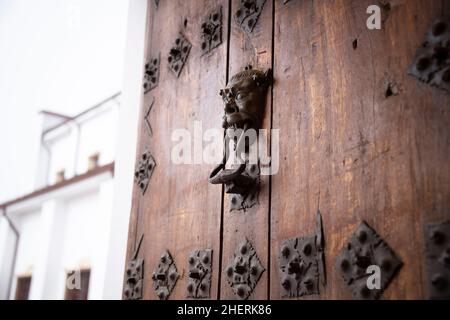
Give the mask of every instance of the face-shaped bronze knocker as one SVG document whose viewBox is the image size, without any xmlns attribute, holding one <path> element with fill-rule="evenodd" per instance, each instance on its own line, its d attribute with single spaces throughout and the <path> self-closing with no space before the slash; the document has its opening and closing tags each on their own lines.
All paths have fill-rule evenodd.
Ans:
<svg viewBox="0 0 450 320">
<path fill-rule="evenodd" d="M 250 164 L 248 160 L 248 155 L 249 149 L 256 139 L 256 131 L 260 128 L 265 108 L 266 93 L 271 81 L 271 74 L 270 69 L 265 72 L 254 70 L 249 65 L 245 70 L 233 76 L 227 85 L 225 89 L 220 90 L 220 94 L 224 102 L 224 109 L 223 126 L 227 132 L 224 137 L 224 156 L 222 162 L 210 173 L 209 182 L 213 184 L 224 184 L 226 188 L 226 192 L 234 195 L 231 200 L 231 210 L 237 209 L 240 210 L 248 208 L 254 205 L 257 201 L 257 190 L 259 186 L 259 168 L 258 164 Z M 230 143 L 230 137 L 233 137 L 234 145 L 234 154 L 239 163 L 230 169 L 225 169 L 225 166 L 231 153 L 229 149 Z M 252 135 L 245 134 L 251 129 L 254 130 Z"/>
</svg>

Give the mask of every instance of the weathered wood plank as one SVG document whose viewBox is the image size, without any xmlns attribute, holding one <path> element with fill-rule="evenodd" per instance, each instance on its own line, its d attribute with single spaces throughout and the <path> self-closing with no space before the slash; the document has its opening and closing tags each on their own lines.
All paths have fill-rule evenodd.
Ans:
<svg viewBox="0 0 450 320">
<path fill-rule="evenodd" d="M 251 242 L 266 270 L 263 274 L 249 299 L 268 299 L 268 279 L 269 221 L 269 176 L 262 176 L 261 183 L 261 189 L 259 197 L 259 204 L 249 209 L 245 212 L 229 212 L 230 197 L 226 194 L 224 200 L 224 207 L 223 262 L 224 268 L 240 243 L 246 238 Z M 232 18 L 230 39 L 229 72 L 230 77 L 243 70 L 245 66 L 250 64 L 255 69 L 265 70 L 272 67 L 272 31 L 273 5 L 272 1 L 267 0 L 253 32 L 248 36 Z M 224 272 L 222 272 L 221 289 L 221 299 L 236 299 L 227 282 Z M 271 100 L 270 89 L 266 101 L 265 115 L 262 128 L 270 130 Z M 233 15 L 238 8 L 239 0 L 233 0 L 231 9 Z"/>
<path fill-rule="evenodd" d="M 161 54 L 159 86 L 144 96 L 143 109 L 147 107 L 154 98 L 155 102 L 149 118 L 152 126 L 153 136 L 149 136 L 145 127 L 141 127 L 138 157 L 146 147 L 150 150 L 157 164 L 146 193 L 141 201 L 137 232 L 141 229 L 145 235 L 142 255 L 145 259 L 145 276 L 144 299 L 157 299 L 152 288 L 151 274 L 164 250 L 169 250 L 181 275 L 169 299 L 186 299 L 188 252 L 198 249 L 213 249 L 213 267 L 211 296 L 214 300 L 218 295 L 218 282 L 220 243 L 221 193 L 208 185 L 209 166 L 201 164 L 174 164 L 171 159 L 171 149 L 176 144 L 170 141 L 174 129 L 187 129 L 194 140 L 194 122 L 201 123 L 203 131 L 217 126 L 221 119 L 220 108 L 215 107 L 220 86 L 225 83 L 228 0 L 202 1 L 179 1 L 160 1 L 156 10 L 152 1 L 148 1 L 152 9 L 151 33 L 147 38 L 150 43 L 146 52 L 149 58 Z M 202 56 L 200 48 L 201 22 L 206 14 L 219 5 L 223 5 L 223 43 L 209 54 Z M 188 59 L 178 79 L 168 67 L 168 54 L 180 31 L 192 45 Z M 135 197 L 134 203 L 140 203 Z M 130 233 L 130 240 L 135 236 Z M 136 189 L 135 194 L 140 192 Z"/>
<path fill-rule="evenodd" d="M 141 198 L 139 189 L 134 190 L 128 249 L 128 258 L 141 234 L 146 233 L 139 257 L 145 257 L 144 299 L 155 299 L 152 288 L 151 274 L 162 252 L 167 248 L 171 252 L 181 275 L 171 299 L 180 299 L 186 297 L 187 257 L 189 251 L 204 248 L 214 248 L 212 298 L 235 299 L 223 272 L 219 267 L 220 258 L 224 269 L 239 243 L 246 237 L 252 242 L 266 270 L 250 299 L 281 298 L 277 258 L 282 239 L 315 234 L 315 214 L 319 206 L 323 216 L 326 251 L 327 289 L 320 295 L 307 298 L 333 299 L 352 298 L 334 266 L 336 257 L 361 220 L 366 220 L 389 244 L 404 262 L 404 267 L 383 295 L 385 299 L 403 299 L 426 298 L 425 281 L 423 227 L 428 222 L 441 221 L 450 217 L 449 111 L 450 99 L 448 93 L 428 86 L 407 75 L 406 71 L 431 22 L 446 9 L 443 1 L 390 1 L 391 9 L 383 11 L 383 30 L 370 32 L 366 26 L 368 0 L 306 1 L 267 1 L 255 29 L 249 37 L 232 19 L 227 67 L 228 4 L 233 15 L 240 0 L 190 1 L 161 1 L 157 11 L 149 0 L 149 24 L 147 30 L 147 56 L 152 57 L 161 52 L 160 81 L 158 88 L 143 96 L 141 121 L 150 102 L 154 98 L 155 104 L 150 116 L 153 132 L 150 138 L 142 121 L 137 158 L 148 147 L 157 161 L 157 166 L 145 196 Z M 257 70 L 272 67 L 272 58 L 274 67 L 273 107 L 268 93 L 263 129 L 280 129 L 280 171 L 271 178 L 263 176 L 259 205 L 245 212 L 229 212 L 229 196 L 223 199 L 223 232 L 221 236 L 221 187 L 208 184 L 207 178 L 213 165 L 175 165 L 170 161 L 172 129 L 185 127 L 193 134 L 194 121 L 201 121 L 204 130 L 221 126 L 222 103 L 217 93 L 225 84 L 227 71 L 230 77 L 249 63 Z M 200 23 L 206 13 L 220 2 L 223 6 L 223 44 L 211 54 L 202 57 L 200 51 Z M 178 80 L 167 68 L 167 55 L 180 29 L 193 46 L 188 60 Z"/>
<path fill-rule="evenodd" d="M 407 75 L 406 71 L 431 22 L 442 10 L 442 1 L 392 1 L 389 12 L 383 11 L 385 22 L 381 31 L 366 29 L 366 8 L 374 1 L 290 1 L 287 5 L 276 2 L 275 19 L 275 76 L 273 118 L 273 128 L 280 128 L 280 171 L 272 179 L 271 298 L 280 298 L 278 268 L 276 259 L 281 239 L 314 234 L 314 215 L 317 209 L 318 199 L 324 222 L 328 284 L 324 294 L 312 298 L 351 298 L 350 294 L 334 267 L 336 257 L 361 220 L 366 220 L 389 244 L 403 260 L 404 267 L 383 295 L 385 299 L 404 299 L 425 298 L 424 283 L 426 275 L 423 266 L 424 257 L 423 226 L 425 222 L 441 220 L 450 216 L 450 178 L 449 105 L 450 99 L 448 93 L 430 87 Z M 398 95 L 387 95 L 389 84 L 399 91 Z"/>
</svg>

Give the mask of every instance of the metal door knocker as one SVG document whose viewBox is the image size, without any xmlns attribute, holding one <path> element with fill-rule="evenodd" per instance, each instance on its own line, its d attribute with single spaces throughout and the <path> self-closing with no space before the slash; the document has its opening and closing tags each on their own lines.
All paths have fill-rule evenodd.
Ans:
<svg viewBox="0 0 450 320">
<path fill-rule="evenodd" d="M 270 69 L 265 72 L 258 70 L 254 70 L 249 65 L 245 70 L 233 76 L 225 88 L 220 91 L 225 107 L 223 121 L 223 127 L 226 131 L 224 138 L 224 155 L 221 163 L 213 169 L 209 177 L 209 183 L 214 184 L 224 184 L 226 193 L 232 194 L 230 211 L 237 210 L 244 210 L 251 207 L 258 202 L 259 182 L 259 161 L 250 161 L 250 148 L 257 139 L 257 131 L 260 127 L 264 114 L 266 94 L 272 78 Z M 234 162 L 231 168 L 225 168 L 231 152 L 230 140 L 233 141 Z"/>
</svg>

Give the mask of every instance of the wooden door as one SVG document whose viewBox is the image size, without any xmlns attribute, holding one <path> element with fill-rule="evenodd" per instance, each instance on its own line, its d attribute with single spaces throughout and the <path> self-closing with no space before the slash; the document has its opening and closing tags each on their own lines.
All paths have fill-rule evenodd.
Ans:
<svg viewBox="0 0 450 320">
<path fill-rule="evenodd" d="M 127 261 L 144 259 L 142 299 L 159 299 L 153 288 L 153 271 L 165 249 L 169 251 L 179 275 L 169 299 L 182 299 L 187 297 L 189 253 L 195 250 L 212 249 L 211 299 L 237 299 L 227 281 L 225 267 L 242 241 L 248 239 L 254 248 L 265 270 L 249 299 L 283 299 L 279 265 L 280 248 L 286 239 L 310 236 L 316 233 L 316 211 L 322 214 L 325 249 L 325 264 L 327 283 L 320 293 L 300 297 L 318 299 L 350 299 L 352 295 L 337 266 L 339 254 L 363 220 L 389 245 L 403 264 L 382 295 L 383 299 L 423 299 L 428 298 L 424 227 L 429 223 L 447 221 L 450 216 L 450 93 L 421 82 L 407 73 L 417 50 L 423 42 L 427 31 L 435 19 L 450 10 L 450 5 L 444 1 L 398 0 L 379 2 L 382 20 L 381 30 L 369 30 L 366 24 L 368 18 L 367 9 L 374 1 L 358 0 L 321 1 L 277 0 L 255 1 L 262 9 L 252 32 L 246 32 L 236 22 L 234 17 L 242 0 L 149 0 L 146 59 L 151 64 L 156 57 L 159 75 L 156 88 L 143 88 L 137 160 L 137 168 L 144 153 L 153 157 L 155 162 L 144 193 L 138 182 L 134 190 L 129 233 Z M 268 92 L 262 128 L 266 130 L 265 140 L 272 150 L 270 129 L 279 129 L 279 168 L 276 174 L 261 177 L 259 204 L 243 212 L 230 212 L 230 198 L 223 187 L 207 183 L 212 164 L 176 164 L 171 160 L 174 130 L 185 129 L 194 134 L 200 124 L 203 130 L 221 127 L 223 109 L 222 102 L 218 94 L 232 76 L 250 64 L 255 69 L 273 69 L 273 83 Z M 222 43 L 205 54 L 202 45 L 202 23 L 217 7 L 222 9 Z M 191 44 L 191 48 L 179 75 L 170 70 L 169 53 L 180 33 Z M 192 146 L 192 157 L 203 149 Z"/>
</svg>

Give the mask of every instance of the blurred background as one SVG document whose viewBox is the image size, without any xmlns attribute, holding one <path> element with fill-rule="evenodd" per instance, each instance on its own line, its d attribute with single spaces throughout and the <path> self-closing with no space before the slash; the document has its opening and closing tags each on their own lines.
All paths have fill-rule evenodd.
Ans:
<svg viewBox="0 0 450 320">
<path fill-rule="evenodd" d="M 0 272 L 0 299 L 120 299 L 130 204 L 132 177 L 128 173 L 133 171 L 142 70 L 146 4 L 144 0 L 0 0 Z"/>
</svg>

